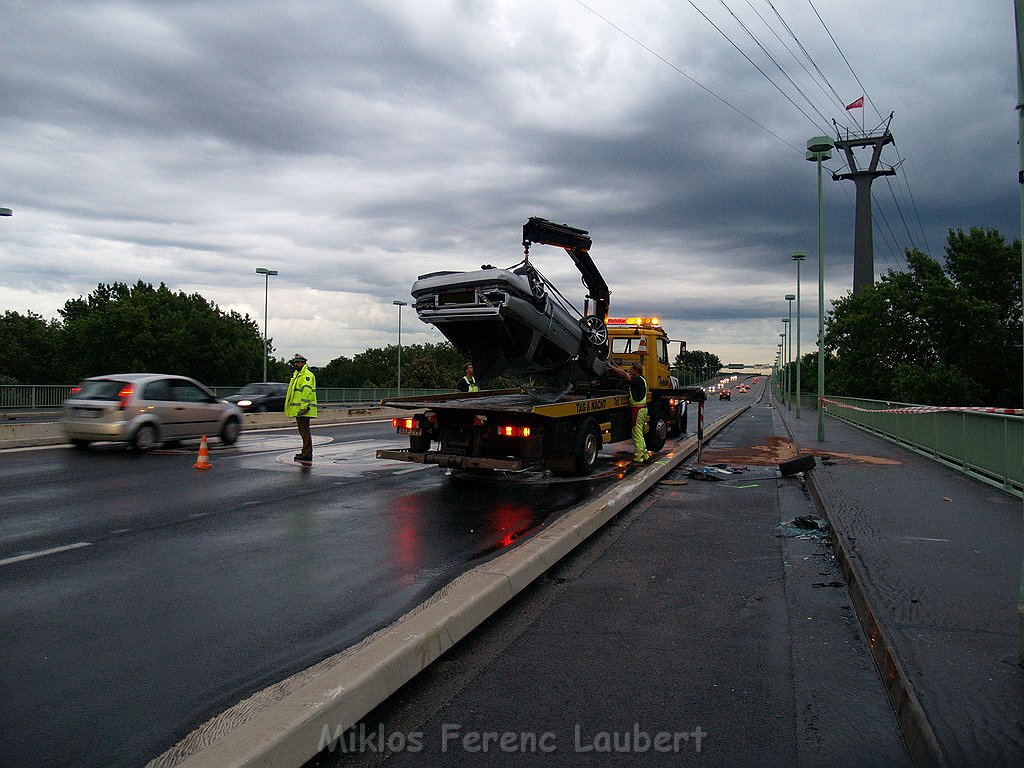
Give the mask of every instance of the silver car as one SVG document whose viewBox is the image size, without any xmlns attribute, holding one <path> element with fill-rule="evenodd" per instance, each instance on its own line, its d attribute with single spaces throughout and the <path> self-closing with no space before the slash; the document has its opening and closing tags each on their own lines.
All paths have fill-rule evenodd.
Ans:
<svg viewBox="0 0 1024 768">
<path fill-rule="evenodd" d="M 75 446 L 83 448 L 96 441 L 126 441 L 137 451 L 146 452 L 160 442 L 216 435 L 224 445 L 232 445 L 239 437 L 244 413 L 235 405 L 219 399 L 203 385 L 191 378 L 167 374 L 133 373 L 92 377 L 81 382 L 64 403 L 61 424 L 62 431 Z"/>
</svg>

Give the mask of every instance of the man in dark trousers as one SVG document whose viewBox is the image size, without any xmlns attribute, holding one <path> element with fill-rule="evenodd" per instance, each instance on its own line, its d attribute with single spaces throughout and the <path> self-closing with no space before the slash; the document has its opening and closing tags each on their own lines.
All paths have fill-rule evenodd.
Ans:
<svg viewBox="0 0 1024 768">
<path fill-rule="evenodd" d="M 287 390 L 284 409 L 285 416 L 289 418 L 295 417 L 298 431 L 302 441 L 302 448 L 300 453 L 294 456 L 295 461 L 306 463 L 312 462 L 312 444 L 310 428 L 310 420 L 317 417 L 317 401 L 315 376 L 306 364 L 307 360 L 303 355 L 297 354 L 289 361 L 294 370 Z"/>
</svg>

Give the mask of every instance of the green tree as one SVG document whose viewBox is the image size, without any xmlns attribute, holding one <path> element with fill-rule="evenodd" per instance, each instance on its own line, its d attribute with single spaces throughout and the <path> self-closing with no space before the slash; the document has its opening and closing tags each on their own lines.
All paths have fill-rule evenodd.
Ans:
<svg viewBox="0 0 1024 768">
<path fill-rule="evenodd" d="M 708 352 L 699 350 L 686 350 L 676 356 L 672 370 L 678 371 L 681 384 L 693 384 L 709 378 L 721 370 L 722 363 L 718 356 Z"/>
<path fill-rule="evenodd" d="M 59 324 L 46 320 L 40 315 L 30 312 L 26 315 L 7 310 L 0 319 L 0 375 L 6 377 L 7 383 L 38 384 L 65 383 L 60 380 L 56 358 L 58 344 Z"/>
<path fill-rule="evenodd" d="M 235 384 L 262 378 L 262 336 L 255 321 L 236 312 L 225 313 L 198 294 L 174 293 L 162 283 L 158 288 L 139 280 L 133 287 L 123 283 L 99 284 L 93 294 L 68 301 L 59 312 L 63 320 L 59 348 L 63 378 L 68 381 L 105 373 L 132 371 L 163 371 L 189 375 L 212 385 Z"/>
<path fill-rule="evenodd" d="M 1010 405 L 1020 402 L 1021 379 L 1020 243 L 1007 246 L 997 231 L 973 229 L 967 235 L 960 230 L 949 232 L 944 265 L 918 250 L 907 251 L 907 272 L 888 271 L 878 282 L 855 295 L 849 293 L 835 301 L 826 325 L 826 351 L 835 358 L 826 363 L 826 391 L 836 394 L 937 405 Z"/>
</svg>

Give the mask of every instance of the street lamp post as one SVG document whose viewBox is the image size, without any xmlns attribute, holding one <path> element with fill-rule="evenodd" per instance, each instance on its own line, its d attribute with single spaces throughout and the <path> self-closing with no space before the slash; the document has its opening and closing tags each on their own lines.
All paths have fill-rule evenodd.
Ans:
<svg viewBox="0 0 1024 768">
<path fill-rule="evenodd" d="M 261 274 L 265 276 L 265 294 L 264 317 L 263 352 L 263 376 L 262 381 L 266 382 L 268 377 L 267 372 L 268 347 L 267 343 L 268 307 L 269 283 L 269 277 L 278 275 L 278 271 L 260 267 L 256 267 L 256 274 Z"/>
<path fill-rule="evenodd" d="M 774 388 L 776 392 L 780 389 L 779 382 L 781 381 L 782 367 L 782 344 L 781 342 L 777 344 L 776 364 L 777 372 Z"/>
<path fill-rule="evenodd" d="M 825 355 L 824 350 L 824 267 L 822 213 L 822 185 L 821 162 L 832 157 L 833 140 L 826 136 L 816 136 L 807 141 L 806 160 L 816 162 L 817 168 L 817 233 L 818 255 L 818 382 L 817 393 L 818 397 L 817 414 L 817 440 L 822 443 L 825 439 L 824 418 Z"/>
<path fill-rule="evenodd" d="M 800 419 L 801 379 L 801 323 L 800 300 L 801 296 L 800 273 L 800 269 L 801 261 L 805 259 L 806 255 L 801 252 L 793 254 L 791 258 L 796 262 L 797 270 L 796 304 L 797 310 L 796 335 L 796 419 Z"/>
<path fill-rule="evenodd" d="M 401 397 L 401 354 L 402 350 L 401 335 L 401 321 L 402 307 L 409 305 L 406 301 L 394 300 L 392 304 L 398 306 L 398 355 L 397 378 L 397 382 L 398 396 Z"/>
<path fill-rule="evenodd" d="M 785 333 L 783 332 L 777 336 L 782 340 L 778 343 L 779 349 L 779 357 L 782 361 L 782 374 L 779 378 L 778 382 L 782 389 L 782 403 L 784 407 L 786 393 L 791 390 L 785 384 L 786 371 L 785 368 Z"/>
<path fill-rule="evenodd" d="M 788 303 L 788 320 L 785 321 L 787 325 L 788 337 L 787 365 L 792 361 L 793 331 L 792 316 L 792 305 L 795 295 L 788 293 L 785 297 Z M 787 385 L 791 393 L 790 394 L 788 408 L 792 410 L 793 393 L 794 385 L 793 376 L 791 371 L 789 371 L 788 381 Z M 799 394 L 797 391 L 796 395 L 798 398 Z"/>
</svg>

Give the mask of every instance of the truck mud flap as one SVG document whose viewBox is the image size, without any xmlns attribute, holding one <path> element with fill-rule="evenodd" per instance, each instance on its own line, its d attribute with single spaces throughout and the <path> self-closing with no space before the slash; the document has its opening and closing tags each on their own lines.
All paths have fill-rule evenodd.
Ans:
<svg viewBox="0 0 1024 768">
<path fill-rule="evenodd" d="M 404 461 L 425 464 L 434 464 L 444 468 L 465 469 L 487 469 L 519 472 L 531 466 L 522 460 L 514 459 L 495 459 L 472 457 L 434 452 L 420 453 L 407 450 L 389 450 L 381 449 L 376 451 L 376 458 L 397 461 Z"/>
</svg>

